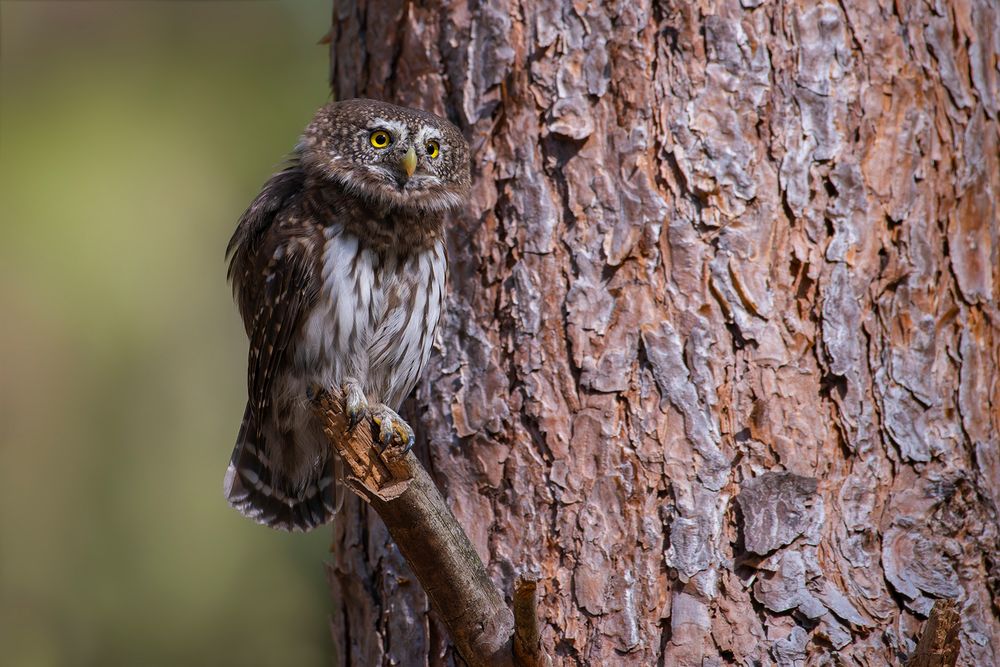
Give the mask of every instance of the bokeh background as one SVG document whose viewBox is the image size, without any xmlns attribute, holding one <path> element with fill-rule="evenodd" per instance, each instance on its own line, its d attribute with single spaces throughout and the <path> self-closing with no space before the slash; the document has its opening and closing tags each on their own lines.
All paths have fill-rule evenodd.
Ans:
<svg viewBox="0 0 1000 667">
<path fill-rule="evenodd" d="M 246 339 L 225 280 L 224 249 L 238 217 L 327 95 L 327 50 L 315 44 L 329 25 L 330 2 L 289 0 L 63 2 L 0 0 L 0 665 L 318 665 L 331 663 L 330 608 L 322 564 L 327 555 L 330 534 L 277 534 L 240 518 L 222 499 L 222 479 L 244 407 Z"/>
</svg>

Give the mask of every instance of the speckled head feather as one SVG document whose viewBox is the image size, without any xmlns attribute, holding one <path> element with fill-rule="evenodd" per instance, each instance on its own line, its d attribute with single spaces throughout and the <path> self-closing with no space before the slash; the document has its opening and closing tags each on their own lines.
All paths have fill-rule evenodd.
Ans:
<svg viewBox="0 0 1000 667">
<path fill-rule="evenodd" d="M 470 186 L 469 147 L 458 128 L 448 121 L 431 113 L 367 99 L 353 99 L 329 104 L 321 108 L 305 131 L 299 149 L 303 168 L 339 184 L 352 195 L 369 200 L 374 205 L 414 213 L 452 210 L 466 204 Z M 407 175 L 403 164 L 411 147 L 416 160 L 412 175 Z M 384 140 L 385 146 L 376 145 Z"/>
</svg>

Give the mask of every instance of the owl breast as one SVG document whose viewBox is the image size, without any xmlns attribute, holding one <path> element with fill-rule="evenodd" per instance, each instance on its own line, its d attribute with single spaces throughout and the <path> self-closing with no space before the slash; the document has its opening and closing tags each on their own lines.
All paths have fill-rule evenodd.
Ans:
<svg viewBox="0 0 1000 667">
<path fill-rule="evenodd" d="M 377 251 L 367 247 L 356 237 L 336 224 L 325 229 L 325 243 L 322 258 L 321 286 L 316 305 L 305 321 L 294 361 L 301 378 L 325 387 L 339 387 L 348 379 L 357 380 L 365 390 L 369 403 L 383 403 L 395 410 L 412 389 L 429 356 L 434 334 L 441 310 L 446 272 L 445 252 L 441 242 L 422 252 Z"/>
</svg>

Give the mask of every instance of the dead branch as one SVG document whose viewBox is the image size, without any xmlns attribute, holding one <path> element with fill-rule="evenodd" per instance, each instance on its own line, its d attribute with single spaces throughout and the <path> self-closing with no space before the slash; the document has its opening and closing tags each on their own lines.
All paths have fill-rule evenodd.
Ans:
<svg viewBox="0 0 1000 667">
<path fill-rule="evenodd" d="M 514 629 L 514 637 L 513 646 L 515 661 L 524 667 L 551 667 L 551 659 L 542 650 L 537 610 L 537 591 L 538 577 L 522 575 L 515 582 L 513 597 Z"/>
<path fill-rule="evenodd" d="M 956 664 L 960 648 L 958 635 L 960 623 L 960 618 L 953 600 L 940 599 L 934 604 L 915 651 L 907 662 L 907 667 L 952 667 Z"/>
<path fill-rule="evenodd" d="M 325 424 L 325 430 L 331 444 L 346 463 L 346 484 L 376 510 L 416 576 L 462 657 L 471 667 L 521 665 L 528 667 L 543 665 L 535 615 L 535 582 L 531 581 L 530 594 L 520 580 L 514 592 L 515 614 L 510 610 L 493 584 L 472 544 L 424 468 L 412 453 L 396 456 L 381 453 L 373 444 L 371 429 L 359 427 L 349 431 L 339 391 L 322 392 L 314 401 L 315 410 Z M 530 620 L 518 621 L 534 628 L 526 636 L 531 650 L 515 658 L 515 617 L 527 619 L 524 595 L 530 595 Z"/>
</svg>

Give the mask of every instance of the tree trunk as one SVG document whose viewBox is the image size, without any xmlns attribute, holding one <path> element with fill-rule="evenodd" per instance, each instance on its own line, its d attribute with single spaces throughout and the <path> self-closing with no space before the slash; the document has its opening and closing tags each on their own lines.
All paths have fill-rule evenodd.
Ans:
<svg viewBox="0 0 1000 667">
<path fill-rule="evenodd" d="M 335 0 L 330 81 L 336 98 L 370 96 L 446 114 L 465 131 L 474 152 L 472 204 L 450 231 L 450 306 L 440 328 L 437 352 L 408 408 L 422 455 L 505 596 L 521 570 L 538 573 L 542 640 L 556 664 L 613 665 L 820 664 L 898 664 L 912 653 L 935 598 L 957 600 L 961 665 L 992 665 L 1000 654 L 1000 453 L 1000 330 L 998 326 L 1000 153 L 1000 10 L 989 0 L 942 2 L 669 2 L 351 2 Z M 374 512 L 352 496 L 336 527 L 330 579 L 337 608 L 332 625 L 341 664 L 447 664 L 455 656 L 417 584 Z"/>
</svg>

